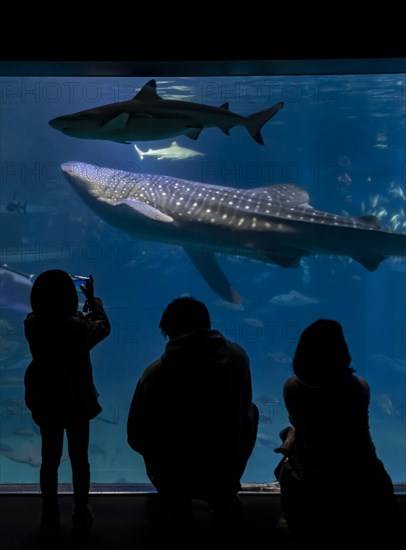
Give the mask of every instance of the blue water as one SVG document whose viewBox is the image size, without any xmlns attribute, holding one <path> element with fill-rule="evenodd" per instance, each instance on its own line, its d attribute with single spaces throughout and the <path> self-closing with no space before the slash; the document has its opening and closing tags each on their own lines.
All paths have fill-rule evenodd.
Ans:
<svg viewBox="0 0 406 550">
<path fill-rule="evenodd" d="M 92 422 L 90 453 L 93 483 L 147 482 L 143 461 L 126 443 L 126 423 L 129 403 L 141 371 L 163 351 L 165 343 L 158 328 L 163 309 L 173 298 L 187 293 L 207 303 L 215 327 L 243 346 L 251 358 L 254 398 L 262 413 L 257 442 L 242 481 L 249 483 L 274 482 L 273 470 L 280 457 L 273 450 L 279 443 L 278 433 L 288 422 L 281 395 L 283 382 L 291 374 L 291 360 L 301 330 L 321 315 L 339 320 L 343 325 L 357 373 L 367 378 L 371 387 L 370 425 L 377 451 L 395 482 L 406 482 L 406 258 L 388 259 L 373 273 L 346 257 L 311 257 L 302 261 L 300 268 L 287 269 L 231 254 L 218 254 L 219 262 L 236 290 L 245 298 L 242 306 L 234 306 L 220 299 L 208 286 L 180 247 L 133 238 L 107 225 L 88 209 L 64 178 L 59 165 L 74 160 L 131 171 L 163 175 L 246 189 L 276 183 L 291 183 L 307 189 L 312 207 L 338 214 L 377 214 L 382 226 L 406 233 L 406 75 L 383 75 L 157 78 L 158 93 L 165 98 L 199 102 L 219 106 L 228 101 L 231 111 L 246 116 L 284 100 L 284 108 L 262 128 L 264 147 L 254 141 L 244 127 L 234 127 L 227 136 L 217 128 L 204 129 L 196 142 L 185 136 L 136 144 L 143 150 L 168 147 L 172 140 L 205 155 L 175 162 L 146 156 L 142 161 L 131 145 L 68 137 L 47 124 L 54 117 L 133 97 L 150 78 L 36 77 L 0 78 L 1 222 L 1 263 L 34 276 L 48 268 L 60 268 L 79 275 L 94 275 L 96 294 L 102 297 L 114 330 L 109 338 L 92 351 L 94 375 L 104 412 Z M 0 483 L 37 483 L 39 478 L 40 437 L 23 402 L 23 372 L 31 359 L 22 332 L 24 307 L 15 309 L 1 286 L 0 391 Z M 71 482 L 70 463 L 65 455 L 60 470 L 60 482 Z M 13 200 L 27 202 L 27 211 L 8 211 L 6 207 Z M 293 290 L 303 295 L 297 304 L 291 304 L 283 297 Z"/>
</svg>

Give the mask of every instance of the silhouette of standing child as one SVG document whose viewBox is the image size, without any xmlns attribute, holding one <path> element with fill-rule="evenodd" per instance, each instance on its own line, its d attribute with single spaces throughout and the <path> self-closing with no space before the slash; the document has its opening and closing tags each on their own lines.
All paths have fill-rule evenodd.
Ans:
<svg viewBox="0 0 406 550">
<path fill-rule="evenodd" d="M 40 428 L 42 461 L 40 471 L 40 483 L 42 499 L 42 509 L 41 528 L 48 530 L 58 529 L 60 524 L 58 501 L 58 471 L 63 449 L 63 437 L 66 430 L 69 458 L 71 463 L 74 496 L 73 527 L 75 531 L 87 530 L 92 523 L 93 513 L 87 502 L 90 484 L 90 467 L 88 459 L 89 431 L 89 421 L 102 411 L 93 379 L 90 350 L 110 334 L 110 325 L 100 299 L 94 297 L 93 277 L 89 278 L 80 288 L 86 298 L 89 313 L 85 315 L 78 311 L 78 295 L 72 279 L 64 270 L 45 270 L 34 281 L 30 298 L 32 310 L 24 321 L 25 336 L 30 346 L 32 360 L 25 373 L 25 401 L 32 414 L 33 419 Z"/>
</svg>

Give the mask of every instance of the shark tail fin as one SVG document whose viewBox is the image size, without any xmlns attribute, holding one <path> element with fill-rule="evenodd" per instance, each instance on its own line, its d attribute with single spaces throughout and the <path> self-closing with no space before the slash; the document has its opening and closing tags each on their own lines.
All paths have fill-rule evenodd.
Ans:
<svg viewBox="0 0 406 550">
<path fill-rule="evenodd" d="M 279 110 L 283 108 L 284 104 L 283 102 L 279 102 L 272 107 L 268 109 L 252 114 L 247 117 L 248 120 L 247 129 L 250 134 L 257 143 L 264 145 L 264 142 L 260 131 L 263 125 L 275 115 Z"/>
<path fill-rule="evenodd" d="M 142 151 L 138 148 L 136 144 L 134 144 L 134 147 L 139 156 L 141 160 L 144 158 L 144 154 L 143 151 Z"/>
</svg>

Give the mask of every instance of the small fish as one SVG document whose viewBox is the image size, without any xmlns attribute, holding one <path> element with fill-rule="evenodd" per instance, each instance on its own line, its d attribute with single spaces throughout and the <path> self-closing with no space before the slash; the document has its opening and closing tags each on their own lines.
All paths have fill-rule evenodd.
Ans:
<svg viewBox="0 0 406 550">
<path fill-rule="evenodd" d="M 403 200 L 406 200 L 406 197 L 405 192 L 401 186 L 400 185 L 396 185 L 393 181 L 388 191 L 388 193 L 392 194 L 394 197 L 399 198 Z"/>
<path fill-rule="evenodd" d="M 319 303 L 320 300 L 309 297 L 301 293 L 294 290 L 292 290 L 288 293 L 275 296 L 270 300 L 271 304 L 282 307 L 299 307 Z"/>
<path fill-rule="evenodd" d="M 292 363 L 292 359 L 287 353 L 283 352 L 272 352 L 266 348 L 266 354 L 265 359 L 270 359 L 276 363 L 283 364 L 288 364 Z"/>
<path fill-rule="evenodd" d="M 380 195 L 379 194 L 375 194 L 377 195 L 370 196 L 370 206 L 373 208 L 375 208 L 378 204 L 380 197 Z"/>
<path fill-rule="evenodd" d="M 388 394 L 380 394 L 377 400 L 377 403 L 379 407 L 383 412 L 389 416 L 393 416 L 397 413 L 395 413 L 395 409 L 391 399 Z"/>
<path fill-rule="evenodd" d="M 381 354 L 377 354 L 372 356 L 372 361 L 382 367 L 388 368 L 397 372 L 403 375 L 406 375 L 406 362 L 404 359 L 396 358 L 391 358 L 385 355 Z"/>
<path fill-rule="evenodd" d="M 27 201 L 24 201 L 24 202 L 13 197 L 13 198 L 5 207 L 8 212 L 13 212 L 22 213 L 26 214 L 27 212 L 26 207 L 27 209 Z"/>
</svg>

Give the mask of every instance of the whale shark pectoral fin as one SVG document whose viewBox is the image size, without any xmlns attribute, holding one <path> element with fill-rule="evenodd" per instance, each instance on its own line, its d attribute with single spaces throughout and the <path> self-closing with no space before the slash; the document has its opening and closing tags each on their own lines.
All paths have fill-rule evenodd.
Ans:
<svg viewBox="0 0 406 550">
<path fill-rule="evenodd" d="M 195 267 L 213 291 L 226 301 L 236 304 L 242 303 L 242 297 L 233 289 L 218 263 L 214 253 L 201 249 L 199 250 L 183 247 Z"/>
<path fill-rule="evenodd" d="M 124 130 L 127 124 L 129 117 L 129 113 L 127 112 L 123 112 L 108 121 L 102 125 L 103 129 L 109 131 L 109 132 L 122 131 Z"/>
<path fill-rule="evenodd" d="M 139 214 L 146 217 L 159 222 L 170 223 L 174 222 L 174 219 L 157 209 L 137 199 L 129 198 L 121 200 L 114 203 L 115 206 L 122 205 L 127 206 Z"/>
</svg>

